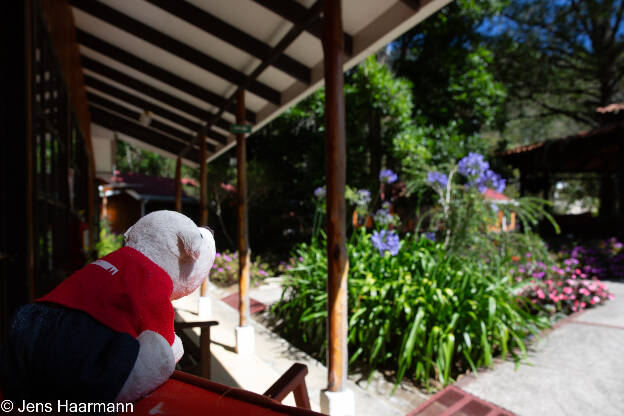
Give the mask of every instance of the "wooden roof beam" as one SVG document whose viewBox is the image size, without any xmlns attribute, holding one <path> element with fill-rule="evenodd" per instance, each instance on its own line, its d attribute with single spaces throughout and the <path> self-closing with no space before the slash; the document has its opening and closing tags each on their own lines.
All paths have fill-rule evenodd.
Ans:
<svg viewBox="0 0 624 416">
<path fill-rule="evenodd" d="M 212 35 L 261 60 L 265 60 L 270 56 L 271 48 L 270 46 L 233 26 L 208 13 L 202 9 L 184 1 L 156 0 L 146 0 L 154 5 Z M 311 69 L 283 53 L 275 62 L 274 66 L 289 75 L 309 85 L 311 78 Z"/>
<path fill-rule="evenodd" d="M 107 98 L 91 92 L 87 92 L 87 98 L 90 104 L 95 104 L 109 111 L 111 111 L 124 116 L 138 122 L 140 119 L 141 112 L 124 106 L 109 100 Z M 193 135 L 155 119 L 152 119 L 149 125 L 149 128 L 158 130 L 169 135 L 185 144 L 192 142 L 194 136 Z M 207 144 L 208 150 L 214 153 L 216 151 L 216 147 L 211 144 Z"/>
<path fill-rule="evenodd" d="M 158 148 L 173 154 L 178 154 L 184 148 L 184 144 L 176 141 L 167 136 L 152 129 L 148 128 L 95 106 L 90 106 L 89 109 L 91 117 L 91 121 L 113 131 L 117 131 L 121 133 L 132 137 Z M 192 154 L 185 158 L 199 164 L 199 159 L 196 154 Z"/>
<path fill-rule="evenodd" d="M 163 33 L 98 1 L 80 0 L 70 0 L 71 5 L 89 14 L 162 49 L 222 78 L 238 86 L 242 85 L 246 79 L 245 74 L 232 68 L 194 48 Z M 256 80 L 248 86 L 248 90 L 258 96 L 276 105 L 281 105 L 281 93 L 274 89 Z"/>
<path fill-rule="evenodd" d="M 204 119 L 211 116 L 211 113 L 201 109 L 189 103 L 171 95 L 163 92 L 149 85 L 85 56 L 81 56 L 82 67 L 142 93 L 172 107 L 180 110 L 200 119 Z M 104 82 L 85 73 L 85 82 L 94 88 L 99 89 L 106 93 L 112 89 L 116 90 L 116 94 L 109 94 L 118 97 L 123 97 L 123 100 L 134 105 L 139 105 L 133 103 L 140 101 L 143 108 L 148 109 L 172 121 L 185 126 L 189 123 L 193 123 L 200 128 L 191 130 L 200 131 L 203 127 L 201 124 L 193 122 L 171 111 L 167 110 L 162 107 L 144 100 L 139 97 L 116 88 Z M 228 131 L 230 124 L 226 119 L 219 118 L 215 125 Z M 218 141 L 227 142 L 227 138 L 221 135 L 215 137 L 221 137 Z M 206 130 L 207 134 L 212 131 Z"/>
<path fill-rule="evenodd" d="M 80 29 L 76 29 L 76 37 L 79 44 L 84 46 L 149 76 L 191 95 L 216 107 L 220 107 L 226 101 L 223 97 L 208 90 L 175 74 L 165 70 L 138 57 L 129 53 L 122 49 L 107 42 Z M 247 121 L 255 124 L 256 114 L 248 110 Z"/>
<path fill-rule="evenodd" d="M 254 82 L 257 77 L 282 54 L 287 47 L 313 22 L 317 19 L 322 7 L 322 0 L 317 0 L 306 12 L 305 17 L 293 26 L 289 31 L 271 51 L 271 56 L 265 60 L 248 75 L 242 85 L 229 97 L 224 105 L 220 108 L 219 112 L 215 113 L 204 127 L 204 129 L 209 129 L 234 102 L 240 91 L 246 90 L 248 85 Z M 188 146 L 179 154 L 182 156 L 192 147 Z"/>
<path fill-rule="evenodd" d="M 253 0 L 257 3 L 283 18 L 295 24 L 304 18 L 308 9 L 295 1 L 273 0 Z M 323 19 L 319 16 L 318 20 L 310 24 L 310 26 L 305 30 L 321 41 L 322 38 L 323 24 Z M 344 32 L 344 54 L 352 56 L 353 42 L 352 36 Z"/>
</svg>

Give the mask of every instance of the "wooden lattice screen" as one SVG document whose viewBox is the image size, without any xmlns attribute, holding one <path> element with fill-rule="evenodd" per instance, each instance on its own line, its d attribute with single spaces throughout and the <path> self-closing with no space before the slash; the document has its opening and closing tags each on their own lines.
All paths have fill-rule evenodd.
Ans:
<svg viewBox="0 0 624 416">
<path fill-rule="evenodd" d="M 50 37 L 45 28 L 40 9 L 34 8 L 35 17 L 33 27 L 33 81 L 32 85 L 34 153 L 36 217 L 35 236 L 36 256 L 36 269 L 35 296 L 45 293 L 75 269 L 81 267 L 86 259 L 81 253 L 82 249 L 80 223 L 85 223 L 87 204 L 87 170 L 88 166 L 83 137 L 71 107 L 61 68 L 55 56 Z"/>
<path fill-rule="evenodd" d="M 13 99 L 14 108 L 3 107 L 6 118 L 3 128 L 3 140 L 0 160 L 2 179 L 2 199 L 0 209 L 0 284 L 0 337 L 7 332 L 6 324 L 15 307 L 45 293 L 87 261 L 87 246 L 83 240 L 87 226 L 89 160 L 86 151 L 85 142 L 70 103 L 64 77 L 42 14 L 39 1 L 33 0 L 12 6 L 13 17 L 24 19 L 24 33 L 13 33 L 14 44 L 7 60 L 15 65 L 8 72 L 14 76 L 4 81 L 13 83 L 18 92 L 13 96 L 6 94 L 3 105 Z M 9 147 L 8 140 L 15 146 Z M 14 28 L 20 25 L 9 25 Z"/>
</svg>

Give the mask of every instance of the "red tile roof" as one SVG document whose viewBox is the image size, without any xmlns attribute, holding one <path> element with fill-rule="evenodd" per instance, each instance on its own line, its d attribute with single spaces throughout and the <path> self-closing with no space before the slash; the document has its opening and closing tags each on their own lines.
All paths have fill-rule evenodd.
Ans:
<svg viewBox="0 0 624 416">
<path fill-rule="evenodd" d="M 494 190 L 489 188 L 487 188 L 484 194 L 483 194 L 486 199 L 490 200 L 494 200 L 507 201 L 511 199 L 505 195 Z"/>
<path fill-rule="evenodd" d="M 596 110 L 597 112 L 602 114 L 609 113 L 616 113 L 620 111 L 624 110 L 624 103 L 613 103 L 603 107 L 598 107 Z"/>
<path fill-rule="evenodd" d="M 498 156 L 508 156 L 521 153 L 529 152 L 542 147 L 548 144 L 559 142 L 570 141 L 582 139 L 590 139 L 596 137 L 610 134 L 622 129 L 624 127 L 624 123 L 620 122 L 609 124 L 595 129 L 582 131 L 576 134 L 566 136 L 559 138 L 551 139 L 540 142 L 514 148 L 498 153 Z M 624 109 L 624 104 L 622 104 L 622 105 Z"/>
<path fill-rule="evenodd" d="M 139 194 L 144 195 L 167 196 L 175 197 L 175 180 L 171 178 L 160 177 L 135 173 L 122 173 L 116 172 L 115 176 L 112 177 L 109 183 L 118 184 L 123 183 L 129 185 L 128 187 L 133 189 Z M 194 186 L 195 181 L 191 180 L 187 181 L 187 184 Z M 183 191 L 182 193 L 183 197 L 188 195 Z"/>
</svg>

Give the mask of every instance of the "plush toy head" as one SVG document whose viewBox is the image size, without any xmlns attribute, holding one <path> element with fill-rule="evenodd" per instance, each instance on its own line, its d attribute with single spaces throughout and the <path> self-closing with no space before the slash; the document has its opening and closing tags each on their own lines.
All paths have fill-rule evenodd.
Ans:
<svg viewBox="0 0 624 416">
<path fill-rule="evenodd" d="M 154 211 L 143 217 L 124 233 L 126 245 L 139 251 L 167 272 L 173 281 L 173 291 L 171 299 L 177 299 L 191 293 L 207 278 L 214 261 L 216 252 L 214 239 L 212 233 L 206 228 L 196 226 L 194 222 L 184 215 L 174 211 Z"/>
</svg>

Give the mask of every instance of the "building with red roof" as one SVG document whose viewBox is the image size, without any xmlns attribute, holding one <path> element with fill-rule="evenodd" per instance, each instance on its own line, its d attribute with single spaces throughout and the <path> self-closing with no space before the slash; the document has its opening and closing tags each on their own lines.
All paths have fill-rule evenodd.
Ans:
<svg viewBox="0 0 624 416">
<path fill-rule="evenodd" d="M 175 210 L 175 180 L 171 178 L 160 177 L 135 173 L 122 173 L 115 171 L 113 176 L 107 181 L 100 179 L 99 192 L 102 200 L 100 214 L 101 218 L 108 221 L 112 231 L 118 234 L 122 233 L 141 217 L 150 212 L 164 209 Z M 182 190 L 182 212 L 191 218 L 195 218 L 199 211 L 199 203 L 197 198 L 190 196 Z M 185 177 L 182 181 L 185 186 L 198 186 L 195 180 Z"/>
</svg>

